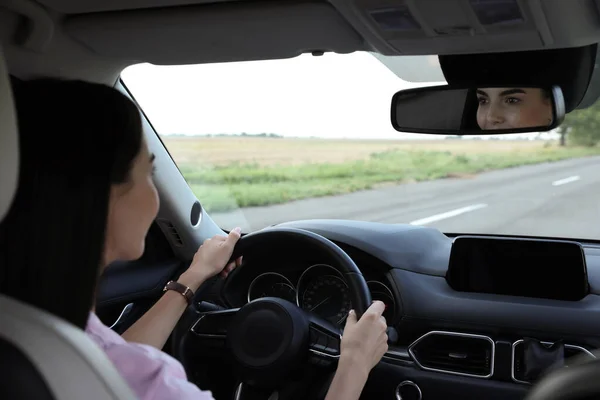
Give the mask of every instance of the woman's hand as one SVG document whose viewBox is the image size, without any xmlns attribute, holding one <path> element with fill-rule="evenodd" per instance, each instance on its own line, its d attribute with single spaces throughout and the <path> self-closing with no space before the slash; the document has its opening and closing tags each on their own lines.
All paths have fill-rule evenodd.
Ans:
<svg viewBox="0 0 600 400">
<path fill-rule="evenodd" d="M 371 369 L 377 364 L 388 349 L 386 332 L 387 326 L 385 319 L 382 314 L 385 309 L 384 303 L 376 300 L 358 321 L 355 312 L 351 311 L 347 319 L 341 342 L 341 353 L 338 367 L 327 394 L 326 400 L 358 400 L 367 381 Z"/>
<path fill-rule="evenodd" d="M 341 345 L 340 365 L 346 363 L 354 368 L 364 368 L 364 372 L 367 376 L 371 369 L 376 366 L 388 349 L 387 323 L 382 314 L 385 310 L 385 304 L 380 301 L 375 301 L 367 310 L 358 321 L 355 311 L 351 311 L 347 319 L 342 338 Z"/>
<path fill-rule="evenodd" d="M 200 247 L 194 256 L 191 264 L 187 271 L 181 275 L 179 282 L 189 287 L 194 291 L 206 280 L 218 274 L 225 278 L 233 269 L 241 264 L 241 257 L 233 262 L 227 264 L 233 252 L 235 245 L 240 238 L 241 228 L 235 228 L 230 232 L 228 236 L 218 235 L 206 240 Z"/>
<path fill-rule="evenodd" d="M 162 349 L 173 329 L 188 306 L 187 302 L 180 294 L 169 291 L 163 295 L 159 301 L 121 336 L 128 341 L 150 345 L 158 349 Z M 240 237 L 240 229 L 236 228 L 227 236 L 216 236 L 205 241 L 197 251 L 189 268 L 179 277 L 178 282 L 188 287 L 195 292 L 205 280 L 219 273 L 225 276 L 238 265 L 242 263 L 240 258 L 226 266 L 232 255 L 235 245 Z"/>
</svg>

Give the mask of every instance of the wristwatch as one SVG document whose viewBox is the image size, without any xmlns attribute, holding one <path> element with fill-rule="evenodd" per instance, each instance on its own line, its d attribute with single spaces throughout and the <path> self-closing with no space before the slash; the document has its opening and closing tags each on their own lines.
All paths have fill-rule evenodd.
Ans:
<svg viewBox="0 0 600 400">
<path fill-rule="evenodd" d="M 171 280 L 164 286 L 163 292 L 170 290 L 176 291 L 182 295 L 186 300 L 189 306 L 191 305 L 194 297 L 194 292 L 188 287 L 178 282 Z"/>
</svg>

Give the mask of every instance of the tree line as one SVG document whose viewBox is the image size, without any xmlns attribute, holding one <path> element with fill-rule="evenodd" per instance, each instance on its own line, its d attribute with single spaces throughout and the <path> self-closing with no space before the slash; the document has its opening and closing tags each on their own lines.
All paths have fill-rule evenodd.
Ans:
<svg viewBox="0 0 600 400">
<path fill-rule="evenodd" d="M 566 116 L 565 120 L 557 130 L 560 135 L 560 142 L 561 146 L 569 145 L 578 146 L 593 147 L 600 143 L 600 101 L 598 101 L 588 108 L 573 111 Z"/>
</svg>

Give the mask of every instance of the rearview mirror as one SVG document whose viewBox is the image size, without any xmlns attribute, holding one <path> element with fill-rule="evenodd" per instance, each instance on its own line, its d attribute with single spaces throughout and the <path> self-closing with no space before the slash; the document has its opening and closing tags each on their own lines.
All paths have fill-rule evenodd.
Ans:
<svg viewBox="0 0 600 400">
<path fill-rule="evenodd" d="M 394 94 L 392 101 L 391 115 L 393 128 L 402 132 L 454 135 L 478 135 L 550 131 L 561 124 L 565 115 L 565 107 L 563 95 L 560 87 L 554 86 L 546 88 L 521 86 L 503 87 L 484 86 L 478 87 L 460 87 L 443 85 L 404 90 Z"/>
</svg>

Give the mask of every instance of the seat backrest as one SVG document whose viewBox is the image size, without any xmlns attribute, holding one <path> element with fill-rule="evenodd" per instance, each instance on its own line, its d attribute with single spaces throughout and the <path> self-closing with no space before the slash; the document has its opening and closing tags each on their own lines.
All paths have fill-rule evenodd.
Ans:
<svg viewBox="0 0 600 400">
<path fill-rule="evenodd" d="M 18 140 L 16 120 L 12 95 L 9 78 L 0 48 L 0 221 L 2 220 L 9 208 L 17 186 L 18 174 Z"/>
<path fill-rule="evenodd" d="M 134 400 L 135 396 L 104 353 L 83 331 L 71 324 L 48 313 L 0 294 L 0 399 L 15 400 L 26 399 L 49 400 Z M 0 224 L 10 207 L 18 181 L 18 139 L 15 113 L 10 82 L 0 48 Z M 18 265 L 0 265 L 0 269 L 5 268 L 18 268 Z"/>
<path fill-rule="evenodd" d="M 20 377 L 9 382 L 5 374 L 0 375 L 0 398 L 13 399 L 44 399 L 49 398 L 57 400 L 134 400 L 135 396 L 101 349 L 80 329 L 50 314 L 0 294 L 0 339 L 4 344 L 0 346 L 0 350 L 10 348 L 8 355 L 19 362 L 12 366 L 12 375 Z M 0 353 L 0 370 L 11 368 L 4 356 Z M 45 388 L 36 388 L 37 374 L 41 376 L 46 386 Z M 11 391 L 12 397 L 2 395 L 3 390 Z M 13 387 L 18 383 L 28 382 L 27 386 Z M 18 357 L 25 357 L 29 363 L 23 363 Z M 16 366 L 21 367 L 21 371 L 16 370 Z M 49 392 L 53 397 L 47 397 Z"/>
</svg>

